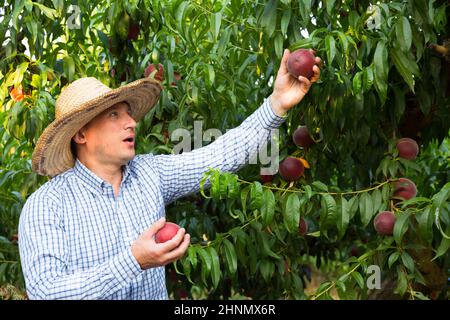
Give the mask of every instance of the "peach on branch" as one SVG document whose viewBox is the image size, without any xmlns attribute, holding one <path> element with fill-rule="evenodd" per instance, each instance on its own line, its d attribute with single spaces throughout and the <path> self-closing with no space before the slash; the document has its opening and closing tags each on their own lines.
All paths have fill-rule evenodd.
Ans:
<svg viewBox="0 0 450 320">
<path fill-rule="evenodd" d="M 404 200 L 408 200 L 416 196 L 417 192 L 417 189 L 415 184 L 410 179 L 404 178 L 400 178 L 395 182 L 394 197 L 400 198 Z"/>
<path fill-rule="evenodd" d="M 296 181 L 300 179 L 304 174 L 305 167 L 304 166 L 302 162 L 298 158 L 292 157 L 287 157 L 287 158 L 283 160 L 280 164 L 279 169 L 280 174 L 284 180 L 289 181 Z"/>
<path fill-rule="evenodd" d="M 308 222 L 302 217 L 301 216 L 299 223 L 299 234 L 302 236 L 306 235 L 308 231 Z"/>
<path fill-rule="evenodd" d="M 152 77 L 157 80 L 161 82 L 164 81 L 164 68 L 162 64 L 160 63 L 159 62 L 157 66 L 154 64 L 150 64 L 145 70 L 144 76 L 147 77 Z"/>
<path fill-rule="evenodd" d="M 294 131 L 293 136 L 293 142 L 299 147 L 307 148 L 316 142 L 312 139 L 306 126 L 301 126 Z"/>
<path fill-rule="evenodd" d="M 378 213 L 374 220 L 374 227 L 377 233 L 381 235 L 392 235 L 393 233 L 394 226 L 396 221 L 396 218 L 394 213 L 390 211 L 383 211 L 379 213 Z"/>
<path fill-rule="evenodd" d="M 396 146 L 396 147 L 398 151 L 399 157 L 410 160 L 412 160 L 416 159 L 417 155 L 418 155 L 419 149 L 418 145 L 416 141 L 410 138 L 402 138 L 397 141 Z"/>
</svg>

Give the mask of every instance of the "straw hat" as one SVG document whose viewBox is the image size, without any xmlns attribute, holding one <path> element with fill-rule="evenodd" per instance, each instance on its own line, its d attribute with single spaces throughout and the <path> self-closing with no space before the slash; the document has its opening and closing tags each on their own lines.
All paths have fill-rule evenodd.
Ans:
<svg viewBox="0 0 450 320">
<path fill-rule="evenodd" d="M 96 79 L 90 77 L 76 80 L 64 89 L 62 91 L 56 102 L 55 119 L 44 131 L 37 142 L 32 158 L 32 167 L 34 171 L 41 175 L 55 176 L 73 167 L 76 161 L 71 151 L 71 139 L 79 130 L 96 116 L 116 103 L 126 101 L 131 107 L 132 116 L 137 122 L 157 103 L 162 87 L 156 80 L 148 78 L 138 80 L 116 89 L 111 89 Z"/>
</svg>

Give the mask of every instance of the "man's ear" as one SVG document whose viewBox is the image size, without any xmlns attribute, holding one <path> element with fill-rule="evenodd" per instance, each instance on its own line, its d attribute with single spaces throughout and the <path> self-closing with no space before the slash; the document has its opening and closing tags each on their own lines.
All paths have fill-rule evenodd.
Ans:
<svg viewBox="0 0 450 320">
<path fill-rule="evenodd" d="M 84 144 L 86 141 L 86 139 L 83 128 L 82 130 L 81 128 L 73 137 L 73 141 L 74 141 L 78 144 Z"/>
</svg>

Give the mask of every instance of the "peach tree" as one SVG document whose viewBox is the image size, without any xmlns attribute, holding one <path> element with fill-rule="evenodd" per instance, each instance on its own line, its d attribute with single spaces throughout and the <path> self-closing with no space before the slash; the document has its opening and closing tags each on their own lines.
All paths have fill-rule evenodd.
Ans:
<svg viewBox="0 0 450 320">
<path fill-rule="evenodd" d="M 239 124 L 258 107 L 271 92 L 283 49 L 313 48 L 323 61 L 321 79 L 300 104 L 290 111 L 276 141 L 280 163 L 291 164 L 277 174 L 261 176 L 259 164 L 250 164 L 234 174 L 209 170 L 201 183 L 201 192 L 179 200 L 167 207 L 167 219 L 187 228 L 193 239 L 185 258 L 167 267 L 167 282 L 171 298 L 327 299 L 331 298 L 362 299 L 370 298 L 447 299 L 446 285 L 449 276 L 450 198 L 449 130 L 450 122 L 449 6 L 445 0 L 387 1 L 277 0 L 246 1 L 178 0 L 79 1 L 49 0 L 32 1 L 18 0 L 13 2 L 2 1 L 0 16 L 0 191 L 0 287 L 10 284 L 24 290 L 17 244 L 17 225 L 21 209 L 28 196 L 47 180 L 31 171 L 30 159 L 37 138 L 53 119 L 55 99 L 66 84 L 82 76 L 94 76 L 112 87 L 144 77 L 152 77 L 162 82 L 164 88 L 159 104 L 140 123 L 137 130 L 137 153 L 171 153 L 179 143 L 172 134 L 181 128 L 195 134 L 195 123 L 201 123 L 200 130 L 217 129 L 223 133 Z M 200 138 L 193 147 L 208 144 Z M 288 170 L 298 168 L 295 176 Z"/>
</svg>

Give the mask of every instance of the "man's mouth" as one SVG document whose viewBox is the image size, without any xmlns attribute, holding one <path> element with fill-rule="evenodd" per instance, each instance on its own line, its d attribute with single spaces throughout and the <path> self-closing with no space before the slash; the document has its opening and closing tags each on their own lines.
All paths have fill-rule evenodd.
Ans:
<svg viewBox="0 0 450 320">
<path fill-rule="evenodd" d="M 124 142 L 131 146 L 134 146 L 134 140 L 135 142 L 134 136 L 129 136 L 131 137 L 128 137 L 122 141 Z"/>
</svg>

